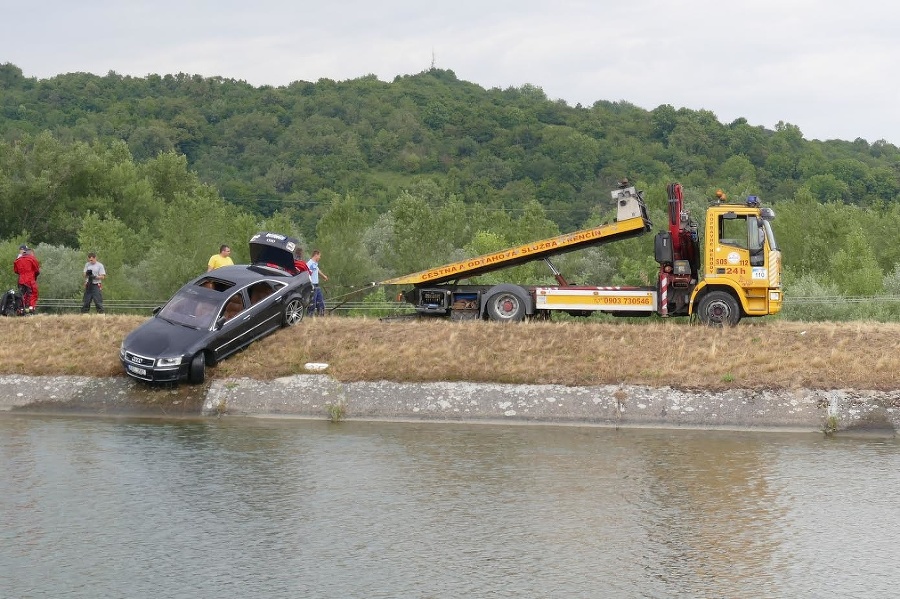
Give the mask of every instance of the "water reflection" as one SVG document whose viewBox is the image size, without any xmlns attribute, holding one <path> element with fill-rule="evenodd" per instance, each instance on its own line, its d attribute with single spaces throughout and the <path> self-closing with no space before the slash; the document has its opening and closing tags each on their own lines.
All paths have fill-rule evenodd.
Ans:
<svg viewBox="0 0 900 599">
<path fill-rule="evenodd" d="M 772 557 L 779 544 L 778 522 L 785 511 L 772 501 L 779 491 L 770 485 L 770 470 L 778 458 L 771 437 L 714 433 L 668 433 L 648 441 L 641 452 L 644 467 L 652 479 L 641 496 L 647 540 L 657 547 L 654 561 L 646 563 L 647 571 L 666 588 L 688 595 L 702 589 L 714 596 L 734 596 L 736 589 L 739 596 L 770 596 L 778 591 L 774 583 L 782 578 L 776 571 L 780 566 Z M 753 588 L 744 588 L 745 581 L 753 581 Z"/>
<path fill-rule="evenodd" d="M 891 496 L 898 483 L 899 449 L 895 440 L 842 440 L 810 435 L 470 425 L 242 420 L 155 421 L 4 417 L 0 418 L 0 523 L 0 596 L 121 597 L 291 596 L 332 597 L 810 597 L 885 596 L 900 582 L 891 557 L 898 540 Z"/>
</svg>

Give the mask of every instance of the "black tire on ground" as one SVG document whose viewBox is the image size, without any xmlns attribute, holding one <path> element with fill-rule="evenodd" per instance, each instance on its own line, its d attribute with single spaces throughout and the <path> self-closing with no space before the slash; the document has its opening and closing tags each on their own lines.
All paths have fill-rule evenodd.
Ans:
<svg viewBox="0 0 900 599">
<path fill-rule="evenodd" d="M 189 382 L 192 384 L 202 384 L 205 379 L 205 369 L 206 367 L 205 352 L 201 350 L 192 358 L 189 369 Z"/>
<path fill-rule="evenodd" d="M 290 298 L 285 306 L 283 316 L 283 326 L 285 327 L 294 326 L 303 320 L 307 306 L 299 296 L 294 296 Z"/>
<path fill-rule="evenodd" d="M 525 298 L 514 292 L 509 290 L 505 290 L 494 294 L 489 297 L 486 303 L 486 310 L 489 317 L 492 321 L 503 322 L 518 322 L 524 319 L 526 312 L 526 307 Z"/>
<path fill-rule="evenodd" d="M 711 291 L 702 298 L 699 303 L 697 313 L 701 323 L 708 326 L 736 326 L 741 317 L 740 308 L 736 299 L 728 293 L 723 291 Z"/>
</svg>

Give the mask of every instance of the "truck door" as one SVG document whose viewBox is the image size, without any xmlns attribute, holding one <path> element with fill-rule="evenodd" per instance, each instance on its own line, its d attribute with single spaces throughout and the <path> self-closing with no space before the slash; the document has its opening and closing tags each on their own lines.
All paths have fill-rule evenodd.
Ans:
<svg viewBox="0 0 900 599">
<path fill-rule="evenodd" d="M 712 264 L 707 266 L 707 275 L 711 277 L 722 277 L 730 279 L 743 289 L 768 286 L 766 238 L 766 232 L 763 226 L 763 221 L 755 214 L 740 213 L 734 210 L 718 214 L 717 225 L 718 238 L 712 253 Z"/>
<path fill-rule="evenodd" d="M 766 257 L 765 252 L 765 244 L 766 236 L 762 221 L 755 216 L 748 216 L 747 220 L 748 240 L 748 246 L 751 267 L 756 266 L 764 266 Z"/>
</svg>

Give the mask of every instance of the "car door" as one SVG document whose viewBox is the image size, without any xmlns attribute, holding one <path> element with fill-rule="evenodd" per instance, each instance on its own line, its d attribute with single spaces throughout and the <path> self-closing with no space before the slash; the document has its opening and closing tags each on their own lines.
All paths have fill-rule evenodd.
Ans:
<svg viewBox="0 0 900 599">
<path fill-rule="evenodd" d="M 214 344 L 211 348 L 214 356 L 217 361 L 237 351 L 249 343 L 253 338 L 249 336 L 249 332 L 252 327 L 251 316 L 247 309 L 249 302 L 244 289 L 240 289 L 231 293 L 224 303 L 220 311 L 215 324 Z"/>
<path fill-rule="evenodd" d="M 258 322 L 256 336 L 262 336 L 280 328 L 283 318 L 283 294 L 277 293 L 286 285 L 282 283 L 265 280 L 253 284 L 248 289 L 248 295 L 251 305 L 250 310 L 257 313 L 256 317 Z"/>
</svg>

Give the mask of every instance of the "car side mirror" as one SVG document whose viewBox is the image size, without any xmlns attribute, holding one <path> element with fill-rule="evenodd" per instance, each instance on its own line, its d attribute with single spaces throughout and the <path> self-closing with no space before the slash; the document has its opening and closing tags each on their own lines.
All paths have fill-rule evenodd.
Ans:
<svg viewBox="0 0 900 599">
<path fill-rule="evenodd" d="M 154 316 L 158 314 L 161 311 L 162 307 L 163 306 L 155 306 L 157 307 L 153 308 L 152 313 Z"/>
<path fill-rule="evenodd" d="M 217 319 L 215 325 L 215 329 L 219 329 L 223 326 L 227 319 L 223 316 Z"/>
</svg>

